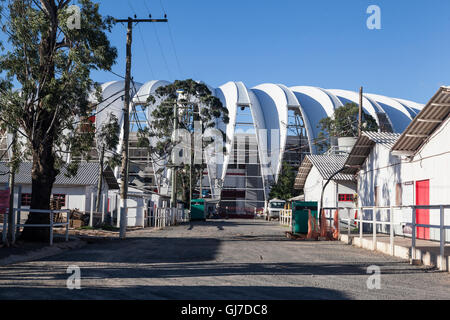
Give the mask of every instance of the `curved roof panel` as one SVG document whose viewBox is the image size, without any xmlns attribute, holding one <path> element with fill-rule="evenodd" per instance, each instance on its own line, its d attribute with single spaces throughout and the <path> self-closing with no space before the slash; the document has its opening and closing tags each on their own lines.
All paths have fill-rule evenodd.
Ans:
<svg viewBox="0 0 450 320">
<path fill-rule="evenodd" d="M 303 111 L 303 115 L 311 125 L 311 129 L 313 136 L 309 138 L 313 140 L 317 138 L 319 134 L 320 130 L 317 126 L 318 126 L 320 120 L 326 117 L 333 116 L 336 105 L 327 93 L 320 89 L 319 88 L 302 86 L 298 86 L 290 88 L 293 92 L 302 107 Z M 315 152 L 315 146 L 311 149 L 314 154 Z"/>
<path fill-rule="evenodd" d="M 354 92 L 345 90 L 333 89 L 328 89 L 326 91 L 331 93 L 338 97 L 342 104 L 344 105 L 347 103 L 354 103 L 358 105 L 359 105 L 359 93 Z M 382 110 L 379 110 L 378 106 L 374 104 L 373 105 L 369 99 L 367 99 L 363 94 L 363 107 L 364 111 L 371 115 L 376 121 L 379 126 L 380 122 L 380 121 L 378 117 L 377 112 L 382 112 Z"/>
<path fill-rule="evenodd" d="M 378 103 L 387 115 L 393 125 L 393 129 L 395 133 L 401 133 L 408 126 L 412 119 L 412 117 L 410 113 L 404 105 L 395 100 L 391 98 L 379 95 L 373 94 L 365 94 L 365 95 Z"/>
<path fill-rule="evenodd" d="M 316 153 L 314 142 L 320 131 L 318 127 L 319 121 L 324 118 L 333 116 L 335 109 L 349 102 L 359 104 L 359 96 L 357 92 L 335 89 L 325 89 L 308 86 L 296 86 L 289 88 L 284 85 L 267 83 L 248 89 L 243 82 L 229 82 L 217 88 L 208 86 L 214 96 L 220 99 L 229 112 L 229 124 L 217 120 L 217 128 L 225 132 L 227 136 L 226 146 L 227 152 L 224 156 L 223 165 L 219 163 L 215 169 L 207 169 L 215 177 L 225 178 L 235 137 L 238 107 L 246 107 L 250 109 L 257 140 L 260 160 L 263 165 L 271 162 L 271 170 L 264 173 L 275 180 L 281 167 L 287 140 L 289 109 L 299 108 L 305 125 L 311 152 Z M 391 98 L 373 94 L 364 94 L 363 106 L 364 110 L 375 118 L 377 122 L 389 123 L 394 132 L 400 133 L 404 130 L 423 107 L 423 105 L 403 99 Z M 102 87 L 104 101 L 97 106 L 96 126 L 102 126 L 109 112 L 115 114 L 121 125 L 123 120 L 123 105 L 124 81 L 119 81 L 104 83 Z M 169 82 L 160 80 L 154 80 L 141 85 L 136 83 L 137 94 L 132 98 L 132 102 L 136 104 L 145 103 L 149 95 L 154 93 L 158 87 L 169 84 Z M 150 120 L 151 114 L 151 106 L 146 111 Z M 268 159 L 271 153 L 277 155 L 272 159 Z"/>
</svg>

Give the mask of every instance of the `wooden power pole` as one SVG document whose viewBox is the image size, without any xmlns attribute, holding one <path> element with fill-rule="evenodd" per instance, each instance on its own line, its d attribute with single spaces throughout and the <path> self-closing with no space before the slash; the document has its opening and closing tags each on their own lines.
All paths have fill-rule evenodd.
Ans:
<svg viewBox="0 0 450 320">
<path fill-rule="evenodd" d="M 125 88 L 123 114 L 124 118 L 123 123 L 123 130 L 124 132 L 123 137 L 122 154 L 121 177 L 121 200 L 122 204 L 120 210 L 120 238 L 122 239 L 126 238 L 127 216 L 128 179 L 129 159 L 129 129 L 130 131 L 129 122 L 130 98 L 131 76 L 132 50 L 132 39 L 133 23 L 146 22 L 152 23 L 155 22 L 168 22 L 168 19 L 133 19 L 129 17 L 128 19 L 115 19 L 115 22 L 127 23 L 126 61 Z"/>
<path fill-rule="evenodd" d="M 363 101 L 363 88 L 361 85 L 360 89 L 359 100 L 359 106 L 358 123 L 358 137 L 360 137 L 362 132 L 362 123 Z"/>
</svg>

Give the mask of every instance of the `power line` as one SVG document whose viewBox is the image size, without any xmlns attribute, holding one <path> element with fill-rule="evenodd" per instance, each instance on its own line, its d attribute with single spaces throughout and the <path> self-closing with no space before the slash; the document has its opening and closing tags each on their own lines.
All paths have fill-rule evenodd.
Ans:
<svg viewBox="0 0 450 320">
<path fill-rule="evenodd" d="M 183 73 L 176 48 L 172 32 L 170 25 L 170 23 L 167 23 L 169 34 L 169 35 L 173 49 L 175 58 L 176 60 L 179 71 L 181 78 L 183 75 Z M 163 5 L 162 0 L 160 0 L 160 4 L 163 11 L 165 15 L 167 15 L 166 11 Z"/>
</svg>

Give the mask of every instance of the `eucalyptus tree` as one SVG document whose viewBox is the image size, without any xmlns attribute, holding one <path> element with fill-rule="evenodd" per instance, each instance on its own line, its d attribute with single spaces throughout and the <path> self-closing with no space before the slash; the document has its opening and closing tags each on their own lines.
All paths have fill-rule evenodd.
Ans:
<svg viewBox="0 0 450 320">
<path fill-rule="evenodd" d="M 96 98 L 100 96 L 98 87 L 90 77 L 92 70 L 110 70 L 117 56 L 117 50 L 110 45 L 107 35 L 113 24 L 113 19 L 109 17 L 102 17 L 99 11 L 99 5 L 90 0 L 78 0 L 75 7 L 70 0 L 0 0 L 3 11 L 1 22 L 8 41 L 7 50 L 0 55 L 0 71 L 3 76 L 0 86 L 3 90 L 0 117 L 1 122 L 14 125 L 20 135 L 26 138 L 27 146 L 26 151 L 33 162 L 31 175 L 32 181 L 31 209 L 49 209 L 52 187 L 63 162 L 63 153 L 81 154 L 91 149 L 93 140 L 92 129 L 85 130 L 87 125 L 85 121 L 93 109 L 89 97 L 93 88 L 97 88 Z M 49 228 L 25 228 L 21 238 L 28 240 L 48 240 Z M 30 213 L 27 223 L 42 224 L 50 222 L 48 214 Z M 18 90 L 14 91 L 5 89 L 11 88 L 13 83 Z"/>
<path fill-rule="evenodd" d="M 319 152 L 326 151 L 330 146 L 330 137 L 358 137 L 358 122 L 359 108 L 357 104 L 353 103 L 348 103 L 336 109 L 333 116 L 321 119 L 317 127 L 321 130 L 315 140 L 315 142 Z M 363 131 L 378 131 L 379 128 L 375 119 L 370 115 L 363 111 L 362 120 L 362 127 Z"/>
<path fill-rule="evenodd" d="M 215 143 L 223 143 L 226 139 L 225 133 L 216 127 L 219 122 L 225 124 L 229 123 L 228 111 L 217 97 L 216 98 L 205 84 L 190 79 L 186 80 L 178 80 L 171 84 L 157 88 L 155 94 L 149 96 L 148 101 L 151 112 L 148 128 L 139 131 L 140 141 L 145 143 L 148 147 L 153 159 L 166 159 L 168 166 L 175 169 L 171 172 L 177 172 L 177 181 L 181 186 L 181 197 L 184 202 L 190 201 L 190 191 L 201 178 L 205 165 L 203 158 L 204 149 L 209 145 Z M 183 153 L 184 162 L 173 164 L 172 153 Z M 179 111 L 176 118 L 178 134 L 174 134 L 174 108 Z M 177 150 L 180 143 L 181 136 L 185 136 L 184 148 Z M 204 139 L 209 130 L 214 131 L 218 134 L 212 135 L 208 139 Z M 155 143 L 147 143 L 150 138 Z M 221 152 L 227 151 L 222 148 Z"/>
</svg>

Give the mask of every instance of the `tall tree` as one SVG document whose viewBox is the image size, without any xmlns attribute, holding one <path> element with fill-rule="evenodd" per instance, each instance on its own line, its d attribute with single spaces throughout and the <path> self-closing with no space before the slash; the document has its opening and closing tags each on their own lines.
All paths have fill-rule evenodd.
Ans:
<svg viewBox="0 0 450 320">
<path fill-rule="evenodd" d="M 296 175 L 291 166 L 287 162 L 283 162 L 281 172 L 278 178 L 278 181 L 271 186 L 271 190 L 268 196 L 272 199 L 276 198 L 283 200 L 287 200 L 294 197 L 298 195 L 298 191 L 295 190 L 294 187 Z"/>
<path fill-rule="evenodd" d="M 170 158 L 172 151 L 179 141 L 174 139 L 173 133 L 174 129 L 173 124 L 174 117 L 173 112 L 175 106 L 179 107 L 178 118 L 178 126 L 179 130 L 186 130 L 191 136 L 191 145 L 187 147 L 191 161 L 184 163 L 182 167 L 177 168 L 177 180 L 182 188 L 178 188 L 183 202 L 188 203 L 190 194 L 190 173 L 192 168 L 192 186 L 196 186 L 200 179 L 205 165 L 203 161 L 199 164 L 194 164 L 194 138 L 195 122 L 201 125 L 198 134 L 202 137 L 208 128 L 216 128 L 216 124 L 219 120 L 225 123 L 229 123 L 228 111 L 217 97 L 214 97 L 206 85 L 190 79 L 187 80 L 178 80 L 173 83 L 166 86 L 159 87 L 154 95 L 150 96 L 148 100 L 149 104 L 153 109 L 151 116 L 150 124 L 151 130 L 148 128 L 139 131 L 140 140 L 147 144 L 150 151 L 154 158 L 163 158 L 168 160 L 169 165 L 173 165 Z M 212 143 L 216 142 L 213 138 L 208 141 L 200 140 L 200 150 L 202 150 Z M 156 143 L 152 144 L 148 144 L 148 138 L 155 138 Z M 221 135 L 222 142 L 225 141 L 225 133 L 219 130 Z M 183 93 L 181 99 L 178 94 L 181 90 Z"/>
<path fill-rule="evenodd" d="M 103 18 L 99 12 L 99 5 L 90 0 L 77 0 L 77 7 L 68 8 L 72 1 L 66 0 L 10 0 L 7 5 L 1 0 L 5 9 L 4 30 L 8 35 L 9 51 L 0 56 L 0 70 L 5 76 L 0 87 L 10 88 L 12 83 L 19 83 L 18 91 L 2 91 L 0 121 L 7 123 L 17 123 L 20 135 L 26 136 L 28 153 L 33 162 L 31 177 L 32 181 L 31 209 L 49 209 L 52 186 L 62 164 L 62 152 L 80 153 L 89 150 L 92 144 L 82 130 L 76 130 L 78 124 L 90 114 L 89 93 L 97 86 L 90 78 L 90 72 L 97 69 L 110 70 L 117 56 L 117 50 L 111 46 L 106 34 L 112 26 L 113 18 Z M 26 240 L 48 240 L 49 228 L 25 228 L 21 237 Z M 26 223 L 43 224 L 49 222 L 49 214 L 31 213 Z M 75 23 L 79 19 L 80 26 Z"/>
<path fill-rule="evenodd" d="M 319 152 L 323 152 L 329 149 L 330 145 L 330 137 L 358 137 L 358 122 L 359 108 L 357 104 L 353 103 L 348 103 L 336 109 L 333 117 L 327 117 L 320 120 L 318 126 L 321 130 L 315 140 L 316 145 Z M 370 115 L 364 112 L 363 111 L 362 120 L 362 131 L 378 131 L 379 128 L 374 118 Z"/>
</svg>

